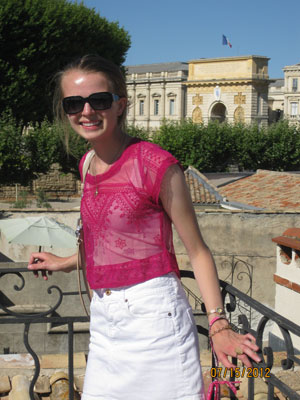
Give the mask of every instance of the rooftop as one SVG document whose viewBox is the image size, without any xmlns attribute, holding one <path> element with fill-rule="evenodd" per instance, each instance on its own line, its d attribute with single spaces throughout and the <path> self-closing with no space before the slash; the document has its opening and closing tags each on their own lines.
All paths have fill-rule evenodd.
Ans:
<svg viewBox="0 0 300 400">
<path fill-rule="evenodd" d="M 197 206 L 201 206 L 207 208 L 223 208 L 235 210 L 257 210 L 260 208 L 247 204 L 243 204 L 237 201 L 228 201 L 210 179 L 193 167 L 189 166 L 185 172 L 185 176 L 187 184 L 189 188 L 193 204 Z M 220 174 L 210 174 L 212 178 L 214 176 L 216 182 L 222 182 L 230 180 L 238 179 L 238 174 L 232 174 L 235 175 L 231 177 L 219 176 Z"/>
<path fill-rule="evenodd" d="M 265 170 L 258 170 L 255 174 L 248 176 L 226 185 L 218 189 L 221 195 L 225 197 L 230 202 L 238 202 L 256 207 L 274 211 L 276 210 L 295 211 L 300 211 L 300 174 L 296 173 L 280 172 Z"/>
<path fill-rule="evenodd" d="M 188 63 L 184 62 L 170 62 L 168 63 L 162 63 L 146 64 L 127 66 L 125 67 L 128 74 L 153 72 L 151 73 L 160 72 L 172 72 L 184 70 L 184 71 L 188 71 Z"/>
<path fill-rule="evenodd" d="M 197 205 L 201 205 L 220 206 L 220 202 L 223 200 L 222 196 L 218 193 L 218 189 L 201 173 L 198 170 L 191 166 L 189 166 L 187 170 L 184 172 L 186 181 L 190 191 L 191 196 L 193 203 Z"/>
<path fill-rule="evenodd" d="M 282 78 L 277 78 L 270 82 L 269 87 L 283 87 L 284 85 L 284 79 Z"/>
</svg>

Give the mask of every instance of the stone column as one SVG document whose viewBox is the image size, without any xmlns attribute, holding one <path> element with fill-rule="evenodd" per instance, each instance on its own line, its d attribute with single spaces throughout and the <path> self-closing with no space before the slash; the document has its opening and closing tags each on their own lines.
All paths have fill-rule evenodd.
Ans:
<svg viewBox="0 0 300 400">
<path fill-rule="evenodd" d="M 147 129 L 149 129 L 150 124 L 150 120 L 151 102 L 151 92 L 150 94 L 151 85 L 149 82 L 146 87 L 147 87 L 147 97 L 146 97 L 148 104 L 147 103 L 146 116 L 146 121 Z"/>
<path fill-rule="evenodd" d="M 163 78 L 162 87 L 162 113 L 161 111 L 162 118 L 166 118 L 166 85 L 165 78 Z"/>
</svg>

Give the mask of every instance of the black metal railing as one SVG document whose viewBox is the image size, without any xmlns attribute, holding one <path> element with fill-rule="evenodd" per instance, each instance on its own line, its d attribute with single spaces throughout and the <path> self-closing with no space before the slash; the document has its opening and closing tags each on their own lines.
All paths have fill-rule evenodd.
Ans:
<svg viewBox="0 0 300 400">
<path fill-rule="evenodd" d="M 274 366 L 274 350 L 269 346 L 264 346 L 263 338 L 267 323 L 270 322 L 277 325 L 283 337 L 282 352 L 285 353 L 285 357 L 281 362 L 282 370 L 292 370 L 296 366 L 300 366 L 300 358 L 296 355 L 291 335 L 292 334 L 300 338 L 300 326 L 280 315 L 252 298 L 225 281 L 220 280 L 223 303 L 230 320 L 233 314 L 237 314 L 237 324 L 231 323 L 233 329 L 243 334 L 250 333 L 255 337 L 260 350 L 259 354 L 263 360 L 260 364 L 253 363 L 252 372 L 248 380 L 248 394 L 247 399 L 254 400 L 255 379 L 261 375 L 267 384 L 268 395 L 267 400 L 274 400 L 274 389 L 277 388 L 287 399 L 294 400 L 300 400 L 300 395 L 284 382 L 276 376 L 272 370 Z M 256 313 L 256 321 L 257 315 L 261 315 L 255 329 L 250 323 L 251 318 L 241 311 L 240 303 L 247 305 L 247 311 L 251 309 L 251 313 Z M 181 271 L 181 277 L 195 279 L 192 271 Z M 208 335 L 208 330 L 201 327 L 197 327 L 199 333 Z M 233 358 L 233 364 L 237 365 L 237 359 Z M 211 367 L 215 367 L 213 358 Z M 230 380 L 235 380 L 235 376 L 231 376 Z M 201 309 L 205 312 L 204 303 Z M 232 393 L 231 398 L 237 399 Z M 252 373 L 256 370 L 257 374 Z"/>
<path fill-rule="evenodd" d="M 262 362 L 253 366 L 259 371 L 268 369 L 269 373 L 264 379 L 268 386 L 268 399 L 274 399 L 274 389 L 277 388 L 285 396 L 290 399 L 300 400 L 300 396 L 289 386 L 277 377 L 273 370 L 273 348 L 264 345 L 263 340 L 267 322 L 271 321 L 279 327 L 283 337 L 285 358 L 282 362 L 282 370 L 291 370 L 295 366 L 300 366 L 300 359 L 295 353 L 291 334 L 300 337 L 300 326 L 288 320 L 252 298 L 227 282 L 220 281 L 222 296 L 227 313 L 235 330 L 244 333 L 250 332 L 255 336 L 261 351 Z M 69 388 L 69 400 L 74 400 L 74 370 L 73 366 L 74 346 L 74 323 L 79 322 L 88 322 L 89 318 L 85 316 L 59 316 L 56 310 L 63 303 L 66 293 L 69 297 L 70 292 L 64 292 L 57 285 L 53 285 L 48 288 L 48 293 L 56 296 L 55 304 L 43 312 L 16 312 L 14 306 L 8 305 L 7 301 L 1 301 L 2 297 L 0 291 L 0 324 L 17 324 L 24 325 L 24 344 L 28 352 L 32 356 L 35 366 L 35 373 L 30 385 L 30 398 L 34 400 L 33 389 L 40 372 L 40 363 L 37 354 L 29 340 L 29 332 L 32 325 L 37 324 L 68 324 L 68 358 Z M 12 274 L 21 279 L 21 284 L 12 286 L 14 291 L 21 291 L 25 286 L 25 280 L 23 275 L 29 271 L 25 268 L 10 268 L 0 268 L 0 278 Z M 251 318 L 239 308 L 239 301 L 248 306 L 247 310 L 260 316 L 256 328 L 251 325 Z M 248 400 L 254 400 L 255 376 L 248 378 Z M 181 271 L 182 278 L 194 279 L 193 271 Z M 200 335 L 208 336 L 208 330 L 202 326 L 197 326 Z M 233 359 L 233 363 L 237 364 L 237 359 Z M 6 291 L 11 292 L 11 288 L 6 288 Z M 72 292 L 71 295 L 77 295 L 77 292 Z M 201 311 L 205 312 L 203 304 Z M 232 394 L 231 399 L 237 398 Z M 238 321 L 235 323 L 231 320 Z M 235 318 L 231 318 L 234 314 Z"/>
<path fill-rule="evenodd" d="M 0 295 L 0 309 L 1 313 L 0 318 L 0 325 L 5 324 L 19 324 L 24 325 L 23 340 L 26 349 L 33 359 L 35 368 L 34 371 L 34 375 L 30 383 L 29 392 L 31 400 L 35 400 L 34 393 L 34 387 L 40 373 L 40 363 L 39 358 L 29 342 L 29 335 L 31 324 L 52 324 L 67 325 L 68 345 L 68 367 L 69 389 L 69 400 L 74 400 L 74 366 L 73 362 L 74 352 L 74 324 L 78 322 L 88 322 L 90 317 L 84 316 L 57 316 L 57 310 L 63 302 L 65 296 L 74 295 L 78 295 L 78 292 L 63 292 L 57 285 L 53 285 L 47 288 L 48 295 L 56 292 L 57 298 L 55 304 L 49 307 L 48 310 L 40 312 L 17 312 L 13 310 L 17 307 L 9 305 L 9 306 L 3 304 L 8 301 L 1 290 Z M 22 281 L 19 285 L 15 284 L 13 288 L 16 291 L 20 291 L 24 289 L 25 285 L 25 280 L 23 274 L 32 273 L 25 268 L 17 268 L 12 267 L 8 268 L 0 268 L 0 279 L 7 275 L 14 275 Z M 5 297 L 5 302 L 1 301 Z M 19 306 L 18 309 L 23 308 Z"/>
</svg>

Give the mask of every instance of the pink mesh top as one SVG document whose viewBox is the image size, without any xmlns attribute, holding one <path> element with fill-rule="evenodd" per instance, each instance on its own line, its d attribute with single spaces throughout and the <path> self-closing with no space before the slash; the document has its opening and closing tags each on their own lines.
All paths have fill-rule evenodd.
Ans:
<svg viewBox="0 0 300 400">
<path fill-rule="evenodd" d="M 87 272 L 87 279 L 92 289 L 121 287 L 138 283 L 175 271 L 179 277 L 179 271 L 173 246 L 171 222 L 164 210 L 159 199 L 160 190 L 162 179 L 168 167 L 179 162 L 171 154 L 154 144 L 137 139 L 133 139 L 122 155 L 105 173 L 93 176 L 87 172 L 86 176 L 81 204 Z M 80 162 L 79 168 L 81 174 L 85 155 Z"/>
</svg>

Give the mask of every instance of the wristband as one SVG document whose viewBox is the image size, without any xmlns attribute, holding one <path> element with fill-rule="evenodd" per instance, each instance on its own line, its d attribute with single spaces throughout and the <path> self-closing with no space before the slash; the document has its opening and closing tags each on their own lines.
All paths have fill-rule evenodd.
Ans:
<svg viewBox="0 0 300 400">
<path fill-rule="evenodd" d="M 221 319 L 225 319 L 228 323 L 227 317 L 226 319 L 226 316 L 219 315 L 221 316 L 217 316 L 212 319 L 209 323 L 209 329 L 211 329 L 212 325 L 217 321 Z"/>
<path fill-rule="evenodd" d="M 221 315 L 225 314 L 225 312 L 223 308 L 222 307 L 218 307 L 215 309 L 210 310 L 207 314 L 208 316 L 212 314 L 216 314 Z"/>
</svg>

